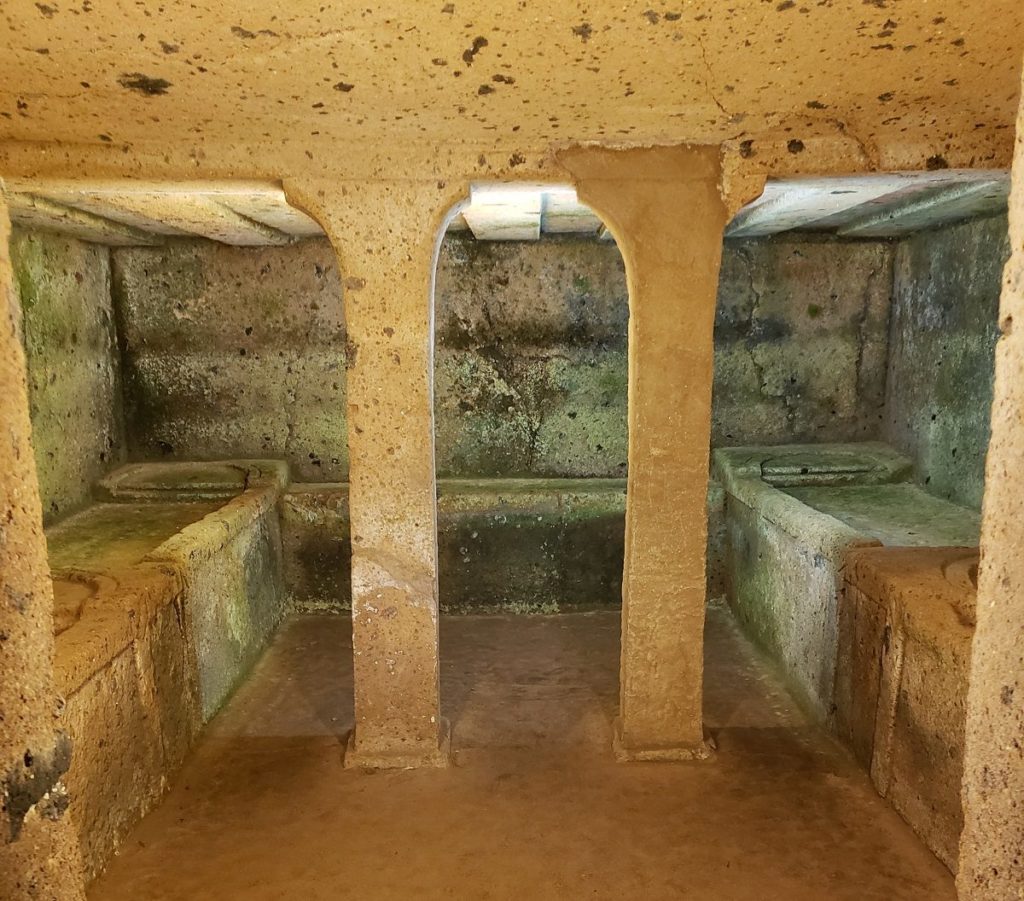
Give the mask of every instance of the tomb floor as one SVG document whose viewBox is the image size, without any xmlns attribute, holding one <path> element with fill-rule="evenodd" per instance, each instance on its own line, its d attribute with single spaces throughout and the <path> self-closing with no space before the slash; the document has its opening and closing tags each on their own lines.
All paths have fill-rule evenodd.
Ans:
<svg viewBox="0 0 1024 901">
<path fill-rule="evenodd" d="M 361 771 L 342 768 L 344 737 L 352 723 L 350 625 L 346 616 L 296 616 L 286 620 L 252 673 L 209 727 L 163 803 L 142 821 L 89 893 L 90 901 L 197 899 L 615 898 L 774 899 L 926 899 L 954 899 L 953 878 L 881 797 L 847 751 L 800 712 L 772 670 L 741 635 L 727 609 L 711 607 L 706 627 L 705 720 L 719 747 L 712 759 L 701 762 L 616 764 L 611 751 L 612 721 L 618 706 L 618 612 L 442 618 L 442 699 L 453 729 L 453 766 L 443 771 Z"/>
</svg>

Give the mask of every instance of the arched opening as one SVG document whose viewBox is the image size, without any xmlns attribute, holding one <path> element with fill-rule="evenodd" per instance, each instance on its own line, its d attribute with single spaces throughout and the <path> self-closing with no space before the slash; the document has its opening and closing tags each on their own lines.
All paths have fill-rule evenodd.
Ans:
<svg viewBox="0 0 1024 901">
<path fill-rule="evenodd" d="M 434 271 L 434 425 L 437 484 L 442 713 L 452 721 L 456 747 L 588 744 L 608 749 L 617 705 L 628 442 L 628 296 L 624 259 L 598 214 L 579 201 L 571 186 L 473 185 L 470 198 L 453 209 L 439 238 Z"/>
</svg>

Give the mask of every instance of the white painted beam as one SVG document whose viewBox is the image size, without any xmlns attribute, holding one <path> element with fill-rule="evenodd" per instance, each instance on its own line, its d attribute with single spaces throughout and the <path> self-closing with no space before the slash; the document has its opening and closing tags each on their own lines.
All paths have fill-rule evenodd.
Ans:
<svg viewBox="0 0 1024 901">
<path fill-rule="evenodd" d="M 295 238 L 319 237 L 325 234 L 319 223 L 302 211 L 290 205 L 282 190 L 276 192 L 258 191 L 244 191 L 211 195 L 207 195 L 229 209 L 251 221 L 265 225 L 277 231 Z"/>
<path fill-rule="evenodd" d="M 245 180 L 189 180 L 175 181 L 119 178 L 115 179 L 42 179 L 9 177 L 4 179 L 8 191 L 18 193 L 39 193 L 42 189 L 59 194 L 72 194 L 86 192 L 97 195 L 106 194 L 125 196 L 136 194 L 148 196 L 159 195 L 208 195 L 260 193 L 276 196 L 286 203 L 284 192 L 279 183 L 271 181 Z"/>
<path fill-rule="evenodd" d="M 11 194 L 28 194 L 45 198 L 53 202 L 155 234 L 177 236 L 198 235 L 231 244 L 250 245 L 287 243 L 289 239 L 323 234 L 319 224 L 303 212 L 290 205 L 280 185 L 273 182 L 236 181 L 213 182 L 199 181 L 173 182 L 125 179 L 81 181 L 64 179 L 60 180 L 8 179 L 7 184 Z"/>
<path fill-rule="evenodd" d="M 251 246 L 290 243 L 290 236 L 240 215 L 217 201 L 216 196 L 184 193 L 97 193 L 87 189 L 76 192 L 58 193 L 47 188 L 45 195 L 48 199 L 156 234 L 203 237 L 230 245 Z"/>
<path fill-rule="evenodd" d="M 469 230 L 469 227 L 464 217 L 463 213 L 460 212 L 452 218 L 447 227 L 447 231 L 452 232 L 464 232 Z"/>
<path fill-rule="evenodd" d="M 760 198 L 740 211 L 726 230 L 726 237 L 747 237 L 764 236 L 807 226 L 815 222 L 845 212 L 877 197 L 890 193 L 899 186 L 898 177 L 886 175 L 851 178 L 847 179 L 819 178 L 784 180 L 769 182 Z"/>
<path fill-rule="evenodd" d="M 726 231 L 727 237 L 749 237 L 769 235 L 796 229 L 832 231 L 874 215 L 879 211 L 914 203 L 920 198 L 946 186 L 989 184 L 1008 175 L 992 170 L 939 170 L 927 172 L 901 172 L 770 180 L 763 195 L 738 213 Z"/>
</svg>

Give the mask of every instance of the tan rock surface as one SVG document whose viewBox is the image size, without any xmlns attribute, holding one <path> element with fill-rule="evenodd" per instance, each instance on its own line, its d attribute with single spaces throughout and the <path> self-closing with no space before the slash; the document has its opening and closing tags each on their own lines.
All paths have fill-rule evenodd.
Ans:
<svg viewBox="0 0 1024 901">
<path fill-rule="evenodd" d="M 79 857 L 67 808 L 67 792 L 61 780 L 70 762 L 71 744 L 61 729 L 60 708 L 53 681 L 53 593 L 48 571 L 42 514 L 32 448 L 24 355 L 20 335 L 20 311 L 14 298 L 8 245 L 9 229 L 6 206 L 0 190 L 0 436 L 0 567 L 3 583 L 0 593 L 0 839 L 0 896 L 16 901 L 40 898 L 74 901 L 83 897 Z"/>
<path fill-rule="evenodd" d="M 990 901 L 1024 897 L 1024 665 L 1021 655 L 1024 644 L 1024 504 L 1024 334 L 1019 323 L 1024 322 L 1024 106 L 1019 116 L 1010 211 L 1011 258 L 1006 268 L 1000 310 L 1002 335 L 997 346 L 991 441 L 987 457 L 978 592 L 977 621 L 970 674 L 964 780 L 964 830 L 961 843 L 958 888 L 963 901 Z"/>
</svg>

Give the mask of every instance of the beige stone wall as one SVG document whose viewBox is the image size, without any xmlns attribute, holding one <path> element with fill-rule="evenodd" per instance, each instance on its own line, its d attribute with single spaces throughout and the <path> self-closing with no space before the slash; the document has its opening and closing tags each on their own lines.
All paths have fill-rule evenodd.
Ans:
<svg viewBox="0 0 1024 901">
<path fill-rule="evenodd" d="M 1021 654 L 1024 647 L 1024 460 L 1024 104 L 1018 119 L 1010 214 L 1011 257 L 1005 271 L 1000 307 L 1000 337 L 997 345 L 991 439 L 986 465 L 976 629 L 970 670 L 964 781 L 964 829 L 961 841 L 958 889 L 962 901 L 1004 901 L 1024 897 L 1024 665 Z"/>
</svg>

